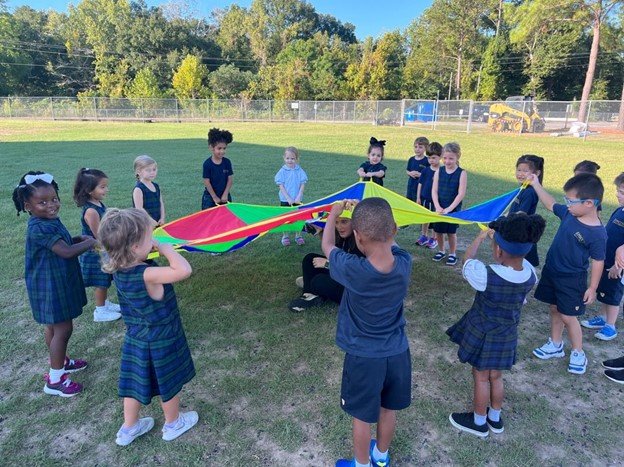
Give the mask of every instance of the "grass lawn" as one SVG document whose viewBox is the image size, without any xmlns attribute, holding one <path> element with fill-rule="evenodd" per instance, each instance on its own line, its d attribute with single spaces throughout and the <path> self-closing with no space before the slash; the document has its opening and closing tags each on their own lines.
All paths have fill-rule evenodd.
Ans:
<svg viewBox="0 0 624 467">
<path fill-rule="evenodd" d="M 124 449 L 114 445 L 115 434 L 122 421 L 122 407 L 117 395 L 117 376 L 124 323 L 93 323 L 93 299 L 76 321 L 69 352 L 91 364 L 74 378 L 85 385 L 84 393 L 69 400 L 44 395 L 42 375 L 48 367 L 42 327 L 33 321 L 23 280 L 24 240 L 27 216 L 16 217 L 10 194 L 23 172 L 36 169 L 52 172 L 61 187 L 61 218 L 72 234 L 80 231 L 80 211 L 71 201 L 72 184 L 79 167 L 102 168 L 110 177 L 109 207 L 129 207 L 134 180 L 131 163 L 138 154 L 149 154 L 159 162 L 159 177 L 170 221 L 199 209 L 202 194 L 201 165 L 207 154 L 206 133 L 211 124 L 168 124 L 7 121 L 0 121 L 1 262 L 4 272 L 0 279 L 0 458 L 9 464 L 136 465 L 328 465 L 351 453 L 351 421 L 338 406 L 343 353 L 334 344 L 336 307 L 326 306 L 296 315 L 287 310 L 286 304 L 299 293 L 294 281 L 305 253 L 321 251 L 318 240 L 308 236 L 306 246 L 281 247 L 278 235 L 270 235 L 237 252 L 221 256 L 187 255 L 194 269 L 192 277 L 176 286 L 180 308 L 198 376 L 180 393 L 184 408 L 199 411 L 199 426 L 166 446 L 159 436 L 164 417 L 156 400 L 141 413 L 156 418 L 156 429 Z M 505 433 L 482 440 L 457 431 L 448 422 L 449 412 L 470 410 L 472 384 L 469 366 L 460 364 L 444 331 L 468 309 L 475 294 L 461 278 L 460 269 L 431 262 L 432 253 L 414 246 L 419 227 L 400 230 L 397 241 L 415 255 L 411 286 L 405 306 L 413 363 L 413 403 L 401 413 L 392 452 L 394 465 L 451 464 L 496 465 L 619 464 L 624 457 L 621 440 L 624 429 L 623 388 L 603 378 L 599 361 L 622 354 L 621 337 L 605 344 L 584 331 L 589 368 L 584 377 L 567 374 L 567 359 L 542 362 L 531 356 L 531 350 L 545 341 L 549 328 L 547 307 L 531 298 L 523 310 L 517 366 L 506 374 Z M 494 134 L 478 135 L 366 125 L 219 123 L 235 134 L 227 154 L 234 166 L 233 201 L 275 205 L 279 202 L 273 177 L 281 165 L 284 146 L 297 145 L 310 180 L 305 194 L 308 202 L 356 182 L 356 170 L 364 158 L 370 136 L 386 140 L 387 187 L 403 194 L 406 184 L 405 165 L 415 137 L 423 134 L 439 142 L 458 141 L 463 149 L 461 164 L 468 172 L 468 206 L 515 188 L 515 159 L 525 152 L 545 156 L 545 186 L 560 199 L 562 186 L 577 162 L 589 158 L 599 163 L 606 188 L 603 218 L 604 222 L 617 205 L 612 181 L 622 169 L 622 140 L 601 141 Z M 559 222 L 542 210 L 549 227 L 539 247 L 542 262 Z M 459 229 L 460 251 L 473 239 L 476 227 Z M 488 260 L 488 247 L 482 247 L 482 258 Z"/>
</svg>

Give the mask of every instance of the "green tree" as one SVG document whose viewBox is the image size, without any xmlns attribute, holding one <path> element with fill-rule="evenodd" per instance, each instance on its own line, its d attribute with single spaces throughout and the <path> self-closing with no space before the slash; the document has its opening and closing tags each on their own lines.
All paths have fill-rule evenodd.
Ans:
<svg viewBox="0 0 624 467">
<path fill-rule="evenodd" d="M 231 64 L 221 66 L 217 69 L 209 74 L 210 87 L 214 98 L 231 98 L 242 97 L 244 91 L 248 88 L 249 84 L 253 78 L 253 73 L 249 71 L 243 71 Z"/>
<path fill-rule="evenodd" d="M 197 56 L 188 54 L 183 60 L 173 75 L 172 84 L 175 96 L 179 99 L 191 99 L 205 97 L 208 93 L 208 89 L 204 86 L 204 82 L 208 74 L 208 70 L 206 66 L 201 63 L 201 59 Z"/>
<path fill-rule="evenodd" d="M 152 70 L 148 68 L 144 68 L 138 72 L 128 87 L 126 92 L 126 96 L 132 98 L 158 98 L 163 97 L 163 94 L 159 87 L 158 79 Z"/>
</svg>

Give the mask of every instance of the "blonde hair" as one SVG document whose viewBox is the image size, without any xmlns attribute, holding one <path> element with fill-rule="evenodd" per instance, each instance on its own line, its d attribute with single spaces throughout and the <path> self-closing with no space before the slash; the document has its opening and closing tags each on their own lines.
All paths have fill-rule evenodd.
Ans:
<svg viewBox="0 0 624 467">
<path fill-rule="evenodd" d="M 284 151 L 284 155 L 288 152 L 292 153 L 295 156 L 296 162 L 299 162 L 300 158 L 299 153 L 296 147 L 290 146 L 291 147 L 286 147 Z"/>
<path fill-rule="evenodd" d="M 451 153 L 456 154 L 459 158 L 461 155 L 461 150 L 460 145 L 456 142 L 450 142 L 446 144 L 445 144 L 442 151 L 442 155 L 445 153 Z"/>
<path fill-rule="evenodd" d="M 154 223 L 150 216 L 142 209 L 133 208 L 123 209 L 112 208 L 107 210 L 99 226 L 98 235 L 100 241 L 106 252 L 102 257 L 102 270 L 108 273 L 112 273 L 130 266 L 143 258 L 138 258 L 132 248 L 145 239 L 145 235 L 151 235 Z"/>
<path fill-rule="evenodd" d="M 156 161 L 151 157 L 147 155 L 141 155 L 136 157 L 134 161 L 133 167 L 136 178 L 139 179 L 139 171 L 151 165 L 157 165 Z"/>
</svg>

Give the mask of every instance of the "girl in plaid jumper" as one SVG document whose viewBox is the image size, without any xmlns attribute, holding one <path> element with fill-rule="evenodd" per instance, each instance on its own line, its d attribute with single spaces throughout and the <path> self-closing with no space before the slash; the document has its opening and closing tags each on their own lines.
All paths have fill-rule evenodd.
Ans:
<svg viewBox="0 0 624 467">
<path fill-rule="evenodd" d="M 45 393 L 68 398 L 79 393 L 82 389 L 81 385 L 70 380 L 67 374 L 84 369 L 88 364 L 83 360 L 73 360 L 66 356 L 68 342 L 73 330 L 72 320 L 80 315 L 83 307 L 87 302 L 78 257 L 96 243 L 93 237 L 81 235 L 73 238 L 59 219 L 60 201 L 58 194 L 58 186 L 51 175 L 43 172 L 31 171 L 22 177 L 13 192 L 13 200 L 18 213 L 27 211 L 30 215 L 26 236 L 25 261 L 25 281 L 34 320 L 45 325 L 45 340 L 49 350 L 50 371 L 46 376 Z"/>
<path fill-rule="evenodd" d="M 105 173 L 97 169 L 81 168 L 78 172 L 74 188 L 74 200 L 78 207 L 83 207 L 81 218 L 82 234 L 97 238 L 100 221 L 106 210 L 103 200 L 108 192 L 108 178 Z M 113 321 L 121 318 L 119 305 L 109 301 L 107 297 L 112 280 L 112 276 L 102 271 L 100 257 L 94 248 L 80 255 L 79 259 L 85 287 L 93 286 L 95 290 L 94 295 L 96 307 L 93 314 L 95 322 Z"/>
<path fill-rule="evenodd" d="M 471 364 L 474 382 L 474 412 L 451 414 L 449 418 L 452 425 L 459 429 L 481 437 L 487 436 L 489 432 L 500 433 L 504 430 L 500 413 L 504 395 L 502 370 L 509 370 L 516 361 L 517 333 L 521 309 L 526 297 L 537 281 L 535 270 L 524 257 L 541 236 L 545 228 L 545 220 L 540 216 L 519 212 L 499 219 L 489 224 L 490 230 L 482 231 L 472 243 L 465 253 L 463 271 L 464 277 L 477 292 L 471 309 L 455 324 L 448 329 L 447 333 L 452 341 L 459 345 L 458 356 L 460 361 Z M 492 253 L 497 264 L 486 265 L 475 258 L 479 246 L 489 235 L 492 239 Z"/>
<path fill-rule="evenodd" d="M 102 269 L 114 275 L 123 318 L 127 328 L 123 343 L 119 383 L 119 396 L 123 398 L 124 414 L 124 423 L 117 434 L 116 444 L 125 446 L 153 428 L 154 419 L 150 417 L 139 418 L 140 405 L 148 405 L 154 396 L 160 396 L 165 421 L 162 438 L 166 441 L 173 440 L 194 426 L 198 420 L 197 412 L 180 413 L 178 395 L 183 386 L 195 376 L 195 370 L 180 318 L 176 297 L 172 284 L 189 277 L 192 271 L 190 264 L 168 244 L 160 244 L 152 239 L 152 221 L 144 210 L 134 208 L 122 210 L 110 208 L 105 215 L 99 229 L 100 240 L 107 253 Z M 146 259 L 154 247 L 167 259 L 169 266 L 160 267 L 154 262 Z"/>
</svg>

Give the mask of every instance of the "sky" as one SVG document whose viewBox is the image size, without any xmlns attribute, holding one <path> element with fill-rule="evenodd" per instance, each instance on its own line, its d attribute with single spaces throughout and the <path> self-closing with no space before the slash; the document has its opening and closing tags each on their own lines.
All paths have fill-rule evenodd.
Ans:
<svg viewBox="0 0 624 467">
<path fill-rule="evenodd" d="M 432 2 L 432 0 L 308 0 L 315 8 L 318 13 L 331 14 L 343 22 L 350 22 L 356 26 L 355 33 L 359 40 L 369 36 L 376 38 L 386 32 L 407 27 L 413 19 L 417 18 Z M 10 9 L 20 6 L 25 5 L 37 10 L 45 10 L 50 9 L 66 12 L 68 3 L 78 4 L 79 0 L 68 1 L 64 0 L 32 0 L 28 1 L 16 0 L 8 0 L 7 5 Z M 251 4 L 251 0 L 187 0 L 201 16 L 208 17 L 215 8 L 224 8 L 234 3 L 247 8 Z M 147 6 L 156 6 L 168 2 L 168 0 L 146 0 Z"/>
</svg>

